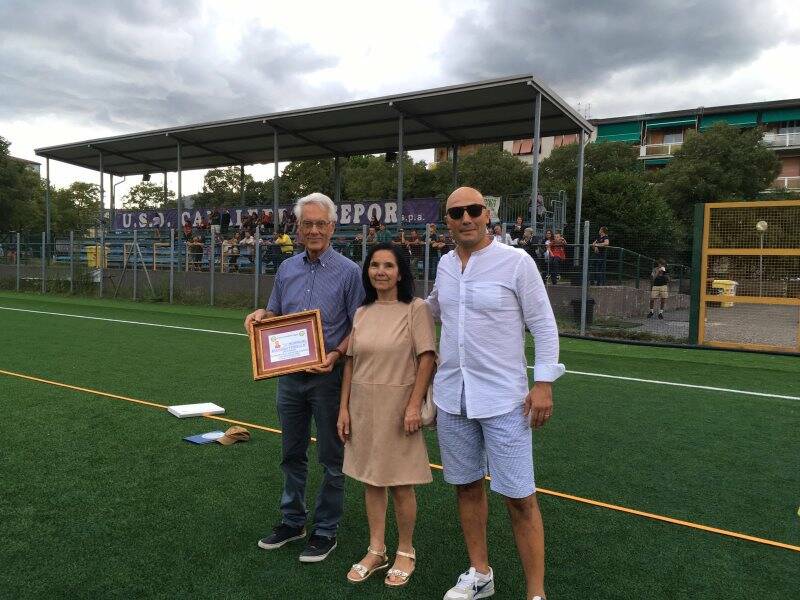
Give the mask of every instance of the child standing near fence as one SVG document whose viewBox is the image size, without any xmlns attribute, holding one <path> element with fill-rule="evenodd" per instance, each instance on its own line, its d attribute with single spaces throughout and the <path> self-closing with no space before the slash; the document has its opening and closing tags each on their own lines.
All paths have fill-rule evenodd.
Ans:
<svg viewBox="0 0 800 600">
<path fill-rule="evenodd" d="M 660 299 L 660 307 L 658 316 L 659 320 L 664 318 L 663 314 L 665 306 L 666 300 L 669 296 L 669 291 L 668 286 L 670 279 L 666 269 L 666 260 L 662 258 L 657 261 L 657 264 L 651 274 L 651 278 L 652 284 L 648 318 L 653 318 L 656 299 Z"/>
</svg>

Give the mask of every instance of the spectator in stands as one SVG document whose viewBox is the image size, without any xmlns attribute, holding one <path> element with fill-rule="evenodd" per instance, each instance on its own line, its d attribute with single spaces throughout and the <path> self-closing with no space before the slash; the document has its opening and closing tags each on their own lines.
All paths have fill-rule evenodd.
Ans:
<svg viewBox="0 0 800 600">
<path fill-rule="evenodd" d="M 231 218 L 230 212 L 226 209 L 221 212 L 220 217 L 220 232 L 222 236 L 226 236 L 229 230 Z"/>
<path fill-rule="evenodd" d="M 160 214 L 157 213 L 154 217 L 151 223 L 150 227 L 152 228 L 154 236 L 157 239 L 161 237 L 161 230 L 162 222 Z"/>
<path fill-rule="evenodd" d="M 595 257 L 593 260 L 593 268 L 594 280 L 597 285 L 605 285 L 606 281 L 606 272 L 607 250 L 610 243 L 608 235 L 608 230 L 604 225 L 599 228 L 598 236 L 591 244 Z"/>
<path fill-rule="evenodd" d="M 376 239 L 378 243 L 387 243 L 392 242 L 392 235 L 390 231 L 386 227 L 384 223 L 380 223 L 376 235 Z"/>
<path fill-rule="evenodd" d="M 369 226 L 377 231 L 379 228 L 381 224 L 380 220 L 376 217 L 378 216 L 373 216 L 369 223 Z"/>
<path fill-rule="evenodd" d="M 537 262 L 537 266 L 541 272 L 545 272 L 540 263 L 539 248 L 538 239 L 534 236 L 532 227 L 526 227 L 523 232 L 523 237 L 518 242 L 517 247 L 523 250 Z"/>
<path fill-rule="evenodd" d="M 221 215 L 218 207 L 213 207 L 209 219 L 211 227 L 211 232 L 216 235 L 219 235 L 221 231 L 220 220 L 221 222 Z"/>
<path fill-rule="evenodd" d="M 273 233 L 274 229 L 272 219 L 272 212 L 265 212 L 261 215 L 260 224 L 260 232 L 263 237 L 269 234 Z"/>
<path fill-rule="evenodd" d="M 545 231 L 544 238 L 540 250 L 541 255 L 544 260 L 544 269 L 542 269 L 543 277 L 545 284 L 547 283 L 551 265 L 551 260 L 550 247 L 553 240 L 553 231 L 548 227 Z"/>
<path fill-rule="evenodd" d="M 283 229 L 281 229 L 278 236 L 277 235 L 273 243 L 281 247 L 281 253 L 285 255 L 292 255 L 294 252 L 294 245 L 292 240 L 289 234 Z"/>
<path fill-rule="evenodd" d="M 438 267 L 438 263 L 442 256 L 448 251 L 445 236 L 440 234 L 436 235 L 432 233 L 430 235 L 429 266 L 429 276 L 431 279 L 435 278 L 436 272 Z M 431 224 L 435 233 L 436 230 L 435 225 Z"/>
<path fill-rule="evenodd" d="M 294 211 L 284 211 L 284 228 L 287 233 L 292 235 L 296 234 L 297 230 L 297 217 L 294 212 Z"/>
<path fill-rule="evenodd" d="M 515 221 L 515 223 L 510 233 L 511 240 L 513 245 L 519 246 L 519 242 L 523 237 L 525 229 L 523 218 L 522 216 L 518 216 Z"/>
<path fill-rule="evenodd" d="M 251 264 L 254 263 L 255 249 L 255 239 L 249 230 L 245 230 L 240 241 L 239 240 L 240 256 L 246 257 Z"/>
<path fill-rule="evenodd" d="M 546 211 L 544 203 L 544 199 L 541 193 L 537 193 L 536 206 L 536 212 L 538 217 L 543 217 Z"/>
<path fill-rule="evenodd" d="M 239 243 L 241 240 L 238 233 L 234 233 L 233 237 L 222 242 L 222 256 L 227 260 L 228 266 L 228 271 L 239 271 Z"/>
<path fill-rule="evenodd" d="M 189 217 L 185 215 L 182 227 L 183 234 L 184 240 L 188 242 L 191 238 L 192 234 L 192 225 Z"/>
<path fill-rule="evenodd" d="M 6 260 L 8 264 L 17 264 L 17 254 L 15 246 L 10 245 L 6 251 Z"/>
<path fill-rule="evenodd" d="M 493 227 L 493 237 L 496 242 L 507 245 L 512 245 L 512 240 L 510 234 L 507 233 L 503 234 L 501 225 L 498 224 Z"/>
<path fill-rule="evenodd" d="M 204 248 L 203 242 L 201 236 L 196 236 L 190 240 L 187 245 L 189 254 L 189 266 L 190 270 L 200 270 L 202 265 L 202 260 Z"/>
<path fill-rule="evenodd" d="M 667 271 L 667 264 L 665 259 L 659 258 L 656 266 L 651 273 L 651 280 L 652 284 L 650 301 L 649 306 L 649 312 L 646 318 L 652 318 L 654 314 L 655 300 L 660 299 L 660 306 L 658 314 L 658 319 L 664 319 L 663 315 L 666 301 L 669 297 L 669 287 L 670 277 Z"/>
<path fill-rule="evenodd" d="M 201 220 L 201 222 L 198 228 L 204 231 L 206 231 L 210 229 L 210 221 L 208 217 L 207 216 L 203 216 Z"/>
<path fill-rule="evenodd" d="M 318 562 L 324 560 L 336 546 L 336 534 L 343 513 L 344 477 L 342 472 L 343 446 L 337 432 L 342 376 L 341 358 L 345 355 L 355 312 L 365 298 L 359 266 L 333 250 L 329 245 L 335 229 L 336 208 L 330 198 L 319 192 L 297 200 L 295 207 L 305 251 L 282 262 L 277 274 L 266 310 L 258 309 L 245 318 L 245 328 L 249 331 L 253 324 L 270 317 L 312 309 L 320 309 L 326 358 L 323 364 L 306 371 L 279 377 L 277 387 L 277 408 L 282 428 L 282 469 L 284 473 L 284 487 L 281 499 L 282 520 L 269 536 L 259 541 L 260 548 L 271 550 L 305 537 L 307 517 L 305 495 L 308 476 L 308 448 L 312 416 L 316 426 L 316 452 L 323 474 L 308 542 L 299 558 L 301 562 Z"/>
<path fill-rule="evenodd" d="M 566 247 L 566 242 L 561 234 L 560 230 L 557 230 L 554 235 L 549 245 L 549 272 L 551 283 L 557 285 L 560 274 L 561 263 L 566 259 L 565 251 Z"/>
</svg>

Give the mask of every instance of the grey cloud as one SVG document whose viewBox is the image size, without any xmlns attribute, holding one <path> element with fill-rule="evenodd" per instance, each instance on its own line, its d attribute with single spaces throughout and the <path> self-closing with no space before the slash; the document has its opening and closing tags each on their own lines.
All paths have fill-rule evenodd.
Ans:
<svg viewBox="0 0 800 600">
<path fill-rule="evenodd" d="M 459 80 L 474 80 L 506 75 L 532 72 L 563 95 L 580 95 L 606 83 L 614 74 L 625 74 L 628 81 L 638 85 L 701 74 L 726 73 L 735 66 L 749 62 L 763 50 L 780 43 L 780 32 L 785 30 L 778 13 L 766 3 L 760 4 L 742 0 L 700 0 L 694 1 L 626 0 L 583 1 L 579 0 L 512 0 L 487 3 L 484 10 L 467 13 L 457 19 L 442 44 L 443 70 Z M 636 93 L 636 88 L 618 93 Z"/>
<path fill-rule="evenodd" d="M 238 47 L 222 52 L 216 47 L 195 3 L 187 1 L 155 0 L 133 3 L 121 0 L 72 3 L 50 0 L 30 4 L 12 0 L 0 3 L 0 119 L 19 119 L 50 114 L 69 118 L 78 123 L 107 126 L 121 132 L 253 114 L 318 103 L 321 97 L 341 99 L 347 96 L 344 87 L 307 85 L 302 77 L 335 65 L 335 59 L 320 54 L 305 44 L 292 42 L 276 31 L 251 27 L 242 32 Z"/>
</svg>

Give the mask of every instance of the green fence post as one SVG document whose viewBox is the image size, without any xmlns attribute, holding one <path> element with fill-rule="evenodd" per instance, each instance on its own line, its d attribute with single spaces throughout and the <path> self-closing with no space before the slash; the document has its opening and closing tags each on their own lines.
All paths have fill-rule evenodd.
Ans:
<svg viewBox="0 0 800 600">
<path fill-rule="evenodd" d="M 640 289 L 640 270 L 641 254 L 637 253 L 636 264 L 636 268 L 635 285 L 636 289 Z"/>
<path fill-rule="evenodd" d="M 694 219 L 692 253 L 691 278 L 690 304 L 689 311 L 689 344 L 697 345 L 699 337 L 699 327 L 705 325 L 699 323 L 701 287 L 702 283 L 701 278 L 702 252 L 702 243 L 704 228 L 704 203 L 696 203 L 694 206 Z"/>
<path fill-rule="evenodd" d="M 621 285 L 622 281 L 623 270 L 624 264 L 624 255 L 625 249 L 620 247 L 619 251 L 618 262 L 618 284 Z"/>
</svg>

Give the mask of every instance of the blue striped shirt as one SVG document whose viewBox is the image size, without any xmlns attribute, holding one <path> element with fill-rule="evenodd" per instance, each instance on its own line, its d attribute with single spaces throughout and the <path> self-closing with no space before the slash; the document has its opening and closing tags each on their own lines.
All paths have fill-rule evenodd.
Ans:
<svg viewBox="0 0 800 600">
<path fill-rule="evenodd" d="M 330 245 L 316 261 L 310 261 L 305 251 L 287 259 L 279 267 L 267 306 L 267 310 L 279 315 L 289 314 L 307 310 L 319 309 L 321 314 L 326 352 L 333 351 L 351 331 L 354 315 L 364 298 L 360 266 L 337 252 Z"/>
</svg>

